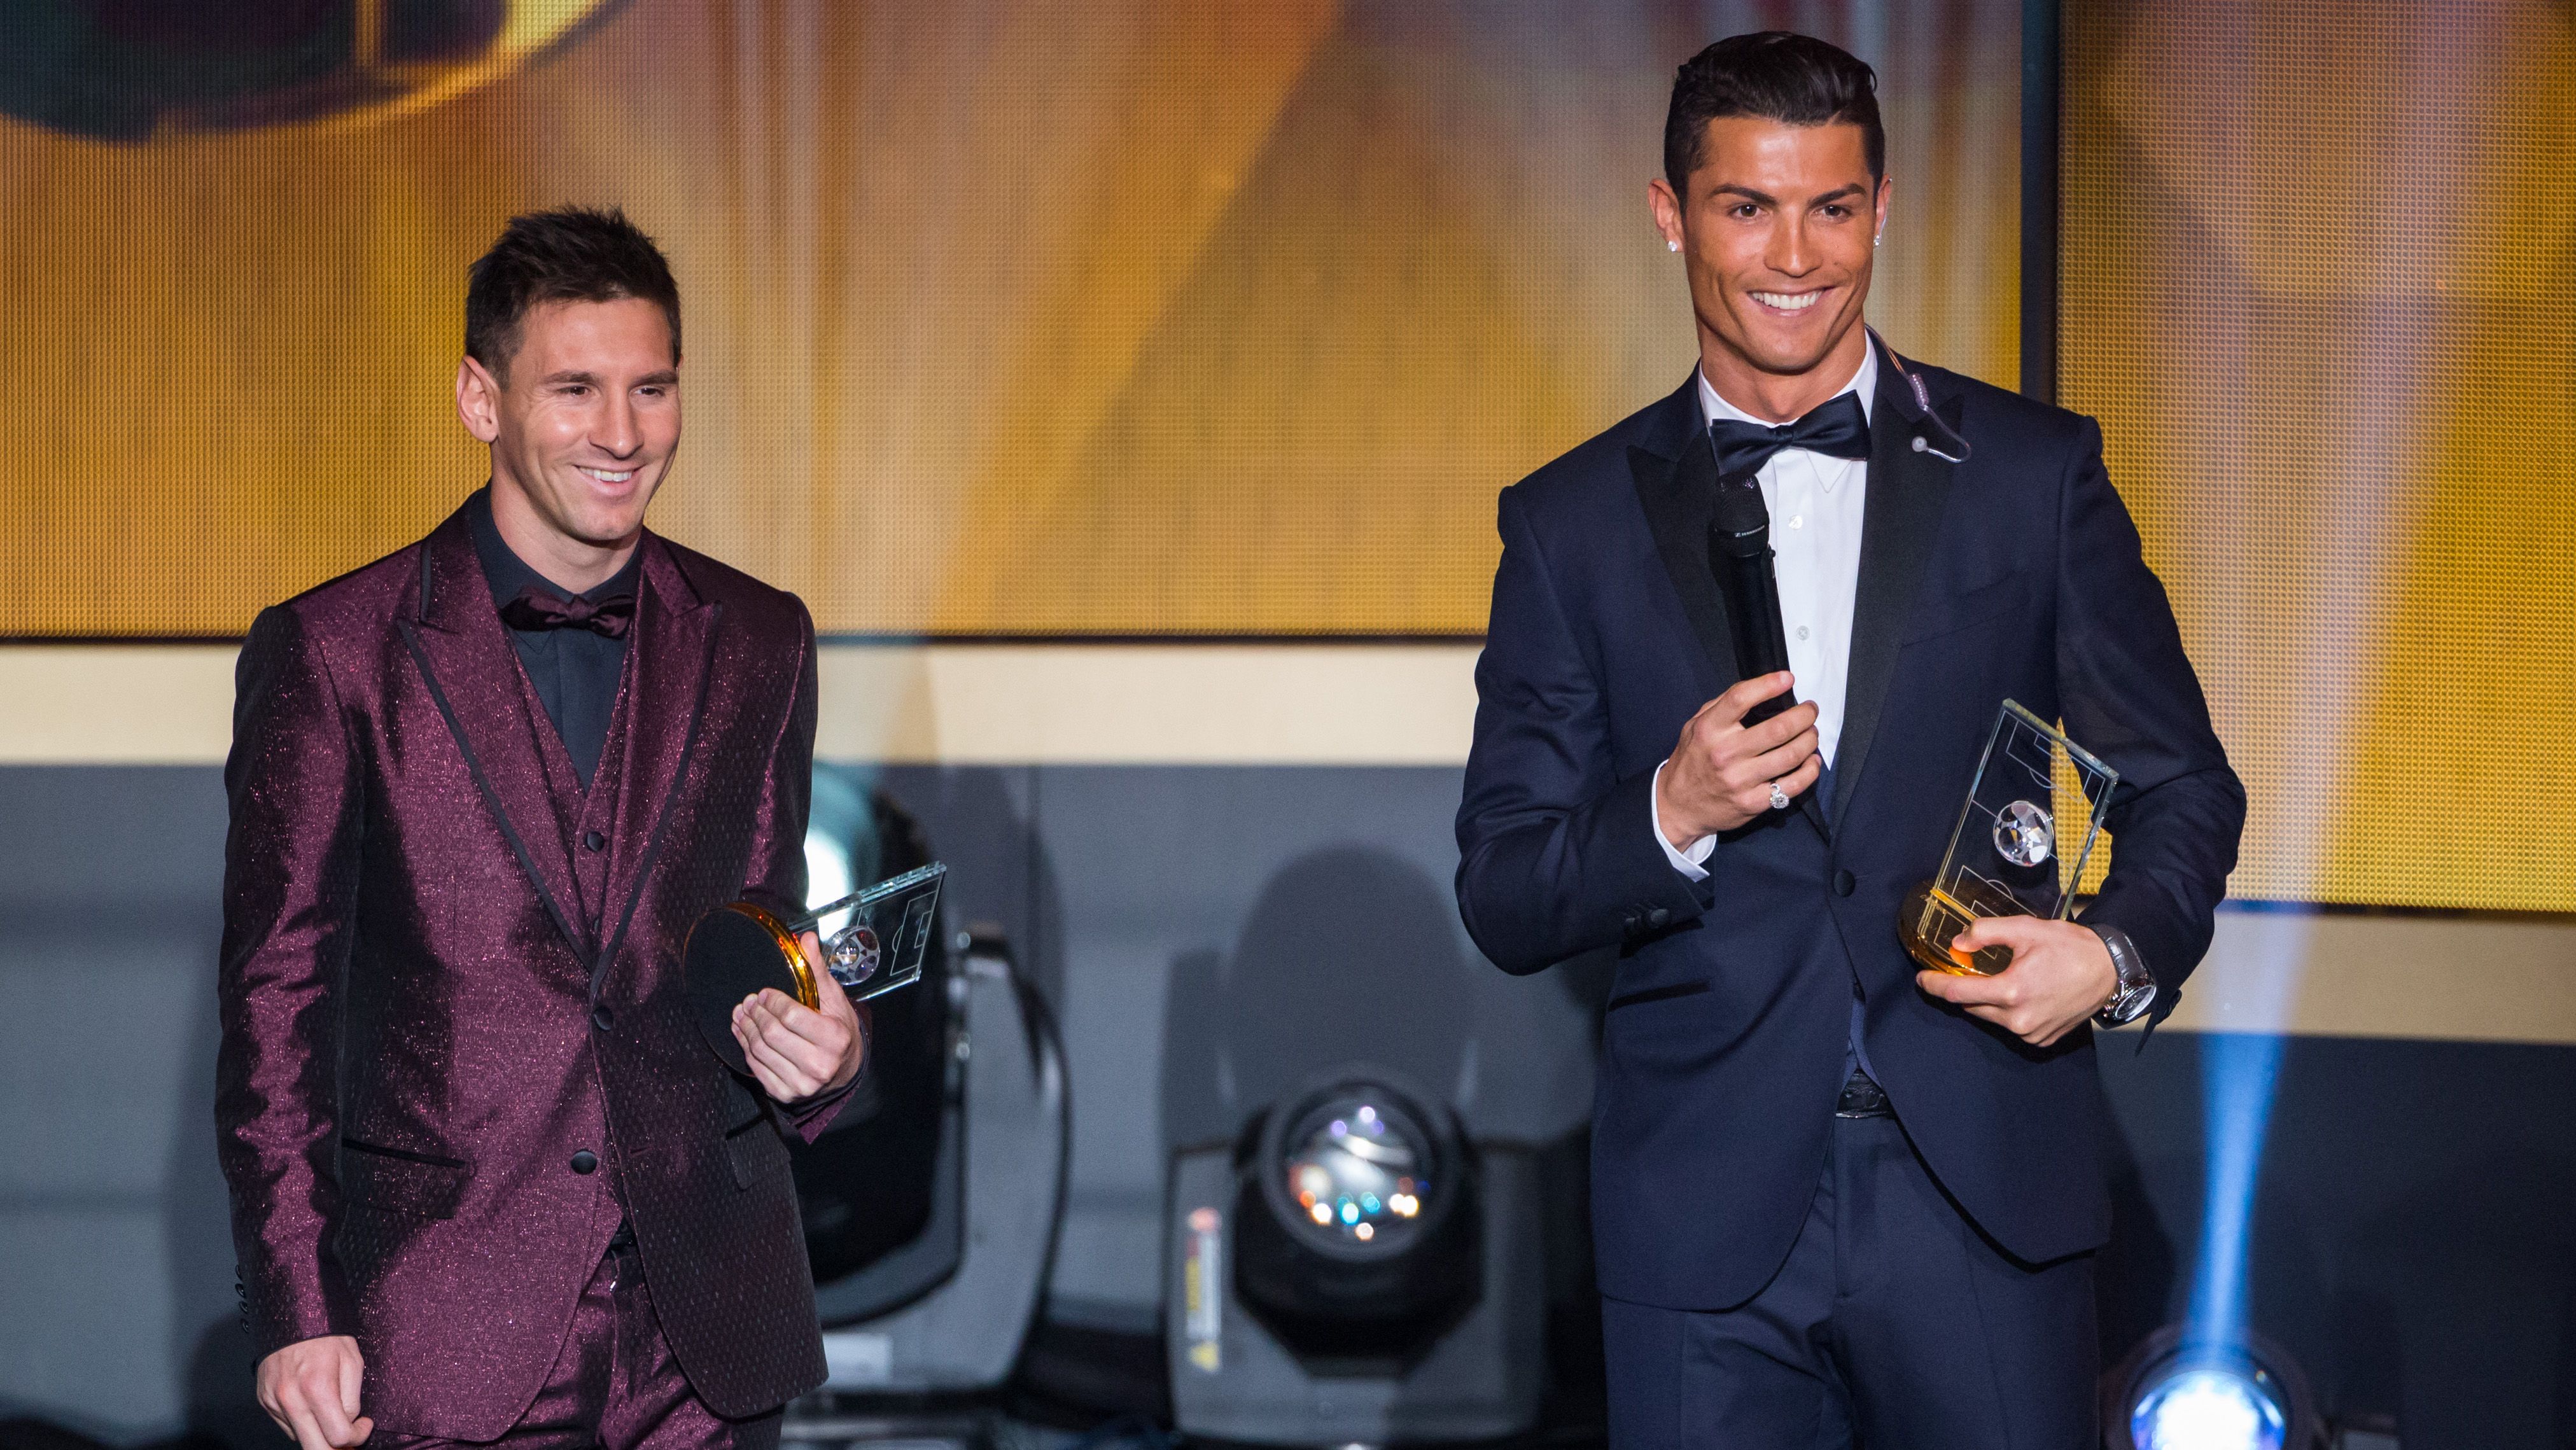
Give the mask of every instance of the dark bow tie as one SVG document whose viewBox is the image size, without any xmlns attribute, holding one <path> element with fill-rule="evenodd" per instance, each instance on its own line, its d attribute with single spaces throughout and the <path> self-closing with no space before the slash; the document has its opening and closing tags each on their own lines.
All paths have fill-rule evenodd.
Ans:
<svg viewBox="0 0 2576 1450">
<path fill-rule="evenodd" d="M 1869 453 L 1869 422 L 1856 392 L 1845 391 L 1791 423 L 1775 427 L 1734 419 L 1713 420 L 1710 427 L 1719 473 L 1722 479 L 1740 479 L 1754 474 L 1779 450 L 1794 448 L 1847 459 L 1866 459 Z"/>
<path fill-rule="evenodd" d="M 633 593 L 617 594 L 595 601 L 576 596 L 568 601 L 533 585 L 527 585 L 499 609 L 502 620 L 515 631 L 547 631 L 564 628 L 585 629 L 610 639 L 622 639 L 626 634 L 637 606 Z"/>
</svg>

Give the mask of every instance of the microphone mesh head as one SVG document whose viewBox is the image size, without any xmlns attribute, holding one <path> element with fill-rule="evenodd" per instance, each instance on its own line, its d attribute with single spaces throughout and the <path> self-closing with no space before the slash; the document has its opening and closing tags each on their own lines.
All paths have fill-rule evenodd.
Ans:
<svg viewBox="0 0 2576 1450">
<path fill-rule="evenodd" d="M 1758 486 L 1751 477 L 1738 481 L 1722 481 L 1718 489 L 1712 532 L 1735 553 L 1757 552 L 1767 545 L 1768 514 Z"/>
</svg>

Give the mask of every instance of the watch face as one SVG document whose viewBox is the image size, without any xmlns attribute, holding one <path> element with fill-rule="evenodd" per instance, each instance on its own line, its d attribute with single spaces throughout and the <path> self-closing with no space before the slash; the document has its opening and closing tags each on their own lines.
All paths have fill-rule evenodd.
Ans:
<svg viewBox="0 0 2576 1450">
<path fill-rule="evenodd" d="M 2121 1025 L 2136 1020 L 2152 1003 L 2157 989 L 2152 983 L 2135 985 L 2124 985 L 2102 1011 L 2102 1017 L 2114 1025 Z"/>
</svg>

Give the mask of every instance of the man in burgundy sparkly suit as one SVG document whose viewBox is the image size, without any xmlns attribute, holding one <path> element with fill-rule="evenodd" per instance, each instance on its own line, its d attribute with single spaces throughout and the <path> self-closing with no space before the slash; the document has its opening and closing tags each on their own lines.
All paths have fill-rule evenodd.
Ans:
<svg viewBox="0 0 2576 1450">
<path fill-rule="evenodd" d="M 424 540 L 261 614 L 239 659 L 221 959 L 220 1154 L 231 1192 L 245 1323 L 258 1342 L 260 1401 L 305 1450 L 449 1442 L 762 1448 L 776 1443 L 782 1402 L 819 1384 L 824 1368 L 784 1132 L 819 1133 L 861 1068 L 865 1023 L 822 971 L 823 1011 L 765 992 L 734 1013 L 757 1082 L 728 1073 L 697 1035 L 677 977 L 681 943 L 698 914 L 737 897 L 800 911 L 816 688 L 814 630 L 799 600 L 642 529 L 680 435 L 678 294 L 663 257 L 621 214 L 568 209 L 517 217 L 471 275 L 457 408 L 491 453 L 491 482 Z"/>
</svg>

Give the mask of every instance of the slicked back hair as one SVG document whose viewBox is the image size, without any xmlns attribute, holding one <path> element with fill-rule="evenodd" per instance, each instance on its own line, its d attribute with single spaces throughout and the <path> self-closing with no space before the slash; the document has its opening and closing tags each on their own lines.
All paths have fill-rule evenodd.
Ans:
<svg viewBox="0 0 2576 1450">
<path fill-rule="evenodd" d="M 1736 35 L 1711 44 L 1679 67 L 1671 98 L 1664 140 L 1664 167 L 1668 184 L 1687 203 L 1689 177 L 1705 159 L 1707 123 L 1723 117 L 1752 116 L 1796 126 L 1855 124 L 1862 128 L 1868 166 L 1874 183 L 1885 176 L 1885 136 L 1877 101 L 1875 72 L 1869 65 L 1828 42 L 1792 32 L 1769 31 Z"/>
<path fill-rule="evenodd" d="M 465 352 L 505 385 L 508 364 L 521 343 L 525 317 L 537 305 L 561 301 L 605 302 L 633 298 L 659 305 L 668 325 L 674 363 L 680 358 L 681 318 L 677 287 L 661 250 L 619 210 L 569 206 L 513 216 L 491 248 L 471 265 L 466 306 Z"/>
</svg>

